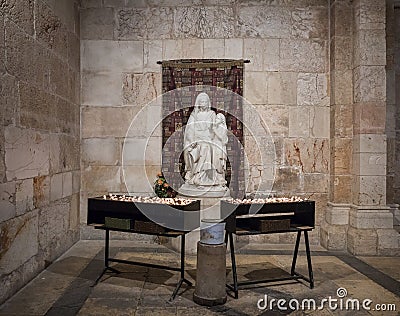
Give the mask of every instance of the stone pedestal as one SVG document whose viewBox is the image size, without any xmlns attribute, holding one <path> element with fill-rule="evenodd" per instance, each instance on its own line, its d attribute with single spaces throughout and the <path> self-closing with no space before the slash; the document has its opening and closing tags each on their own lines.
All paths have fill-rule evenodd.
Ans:
<svg viewBox="0 0 400 316">
<path fill-rule="evenodd" d="M 195 198 L 200 201 L 200 219 L 214 219 L 221 218 L 220 207 L 220 198 Z M 200 239 L 200 222 L 199 224 L 199 228 L 185 235 L 186 241 L 185 252 L 188 254 L 196 254 L 197 248 L 197 243 Z M 180 240 L 176 239 L 169 238 L 166 242 L 166 247 L 178 251 L 180 250 Z M 178 197 L 191 198 L 184 196 L 180 196 Z"/>
<path fill-rule="evenodd" d="M 321 245 L 329 250 L 345 250 L 347 242 L 346 238 L 346 234 L 348 227 L 349 220 L 350 204 L 337 204 L 328 202 L 328 207 L 325 213 L 324 219 L 321 224 Z"/>
<path fill-rule="evenodd" d="M 349 228 L 347 234 L 347 248 L 350 253 L 357 255 L 386 255 L 395 256 L 400 254 L 400 234 L 393 229 L 393 215 L 390 211 L 390 208 L 386 206 L 352 206 L 350 213 L 350 217 Z"/>
<path fill-rule="evenodd" d="M 394 217 L 393 219 L 394 223 L 394 230 L 395 228 L 398 232 L 399 231 L 400 225 L 400 213 L 399 204 L 392 204 L 387 206 L 390 207 L 390 210 Z"/>
<path fill-rule="evenodd" d="M 230 191 L 228 187 L 224 186 L 205 186 L 199 190 L 199 186 L 191 185 L 187 183 L 184 183 L 179 189 L 178 191 L 180 195 L 195 198 L 202 198 L 206 197 L 213 198 L 220 198 L 224 197 L 229 198 L 230 196 Z"/>
<path fill-rule="evenodd" d="M 209 306 L 220 305 L 225 303 L 227 299 L 226 288 L 226 247 L 225 243 L 217 245 L 210 245 L 197 242 L 197 263 L 196 284 L 193 299 L 197 304 Z"/>
<path fill-rule="evenodd" d="M 387 206 L 361 206 L 345 204 L 335 204 L 329 202 L 325 215 L 321 225 L 321 245 L 327 249 L 337 251 L 346 250 L 355 255 L 381 255 L 396 256 L 400 254 L 400 233 L 395 229 L 395 225 L 397 209 L 396 205 L 391 207 Z"/>
</svg>

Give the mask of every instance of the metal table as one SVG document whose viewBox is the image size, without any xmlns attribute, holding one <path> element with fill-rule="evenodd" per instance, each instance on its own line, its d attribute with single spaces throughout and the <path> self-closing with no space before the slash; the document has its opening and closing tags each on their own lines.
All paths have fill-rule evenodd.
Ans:
<svg viewBox="0 0 400 316">
<path fill-rule="evenodd" d="M 314 230 L 315 220 L 315 202 L 311 201 L 284 203 L 248 204 L 233 204 L 226 201 L 221 201 L 221 208 L 222 216 L 226 217 L 225 221 L 226 225 L 225 242 L 230 248 L 231 261 L 232 265 L 233 283 L 226 286 L 234 292 L 234 297 L 238 299 L 238 291 L 241 286 L 289 280 L 303 280 L 309 284 L 310 288 L 314 288 L 314 280 L 312 268 L 310 245 L 309 244 L 308 232 Z M 288 232 L 297 234 L 293 255 L 290 273 L 287 277 L 269 278 L 258 280 L 242 281 L 238 281 L 237 272 L 237 268 L 233 235 L 240 236 L 266 234 L 286 233 Z M 303 275 L 296 271 L 296 266 L 301 236 L 303 233 L 305 242 L 308 272 L 308 277 Z M 262 224 L 272 223 L 269 230 L 261 230 Z"/>
<path fill-rule="evenodd" d="M 183 283 L 185 283 L 190 286 L 192 286 L 192 282 L 185 278 L 185 232 L 179 232 L 157 233 L 152 233 L 148 232 L 144 233 L 139 231 L 131 230 L 119 229 L 106 227 L 103 225 L 94 225 L 95 228 L 105 230 L 105 235 L 104 268 L 102 272 L 96 280 L 95 285 L 99 282 L 103 275 L 108 271 L 115 273 L 120 273 L 119 271 L 109 265 L 111 262 L 142 266 L 147 267 L 167 270 L 180 272 L 180 278 L 175 289 L 172 294 L 170 300 L 174 299 Z M 180 267 L 174 267 L 143 262 L 133 261 L 115 258 L 111 258 L 109 253 L 110 243 L 110 231 L 114 231 L 134 233 L 143 234 L 153 235 L 176 238 L 180 236 L 181 240 Z"/>
</svg>

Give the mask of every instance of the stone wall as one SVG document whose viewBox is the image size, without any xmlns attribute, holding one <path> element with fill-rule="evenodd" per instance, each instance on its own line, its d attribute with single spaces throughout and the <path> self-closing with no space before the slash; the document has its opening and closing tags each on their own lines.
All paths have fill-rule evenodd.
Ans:
<svg viewBox="0 0 400 316">
<path fill-rule="evenodd" d="M 351 0 L 330 1 L 330 32 L 329 36 L 330 44 L 330 84 L 331 90 L 330 105 L 330 168 L 329 201 L 325 216 L 322 222 L 321 237 L 322 244 L 329 249 L 342 250 L 346 249 L 346 234 L 349 221 L 349 212 L 352 190 L 352 160 L 353 148 L 352 144 L 353 134 L 353 82 L 352 78 L 353 60 L 353 9 Z"/>
<path fill-rule="evenodd" d="M 80 89 L 80 65 L 79 10 L 78 1 L 22 0 L 24 1 L 3 0 L 0 9 L 0 158 L 0 303 L 17 291 L 41 270 L 79 239 L 80 141 L 79 119 Z"/>
<path fill-rule="evenodd" d="M 387 32 L 386 36 L 387 58 L 387 104 L 386 123 L 387 145 L 388 154 L 387 161 L 387 203 L 392 207 L 395 217 L 395 222 L 398 228 L 400 223 L 400 212 L 397 205 L 400 204 L 400 166 L 398 162 L 400 161 L 400 145 L 399 141 L 400 137 L 400 36 L 398 30 L 400 26 L 400 1 L 391 0 L 387 2 Z"/>
<path fill-rule="evenodd" d="M 123 183 L 124 169 L 121 160 L 121 153 L 125 135 L 132 119 L 150 101 L 161 94 L 161 66 L 155 63 L 159 60 L 187 58 L 217 58 L 250 59 L 250 63 L 245 66 L 244 97 L 253 104 L 269 128 L 274 140 L 276 157 L 270 155 L 271 147 L 261 143 L 261 147 L 272 159 L 276 172 L 274 189 L 278 194 L 307 196 L 317 201 L 317 226 L 321 222 L 323 211 L 328 200 L 330 140 L 330 111 L 328 35 L 329 17 L 327 0 L 235 1 L 231 0 L 209 1 L 187 1 L 174 0 L 166 1 L 82 0 L 81 21 L 82 102 L 81 120 L 82 130 L 82 173 L 81 214 L 82 236 L 87 237 L 92 233 L 85 228 L 87 197 L 106 193 L 126 190 Z M 130 161 L 129 174 L 137 179 L 136 194 L 148 194 L 151 190 L 151 184 L 161 166 L 161 132 L 157 129 L 148 145 L 142 137 L 144 129 L 152 129 L 161 119 L 160 109 L 156 106 L 151 109 L 150 119 L 140 122 L 136 138 L 130 139 L 130 144 L 136 148 L 137 159 Z M 251 139 L 248 134 L 246 139 L 250 165 L 246 171 L 248 176 L 248 192 L 253 191 L 260 180 L 271 180 L 271 172 L 260 163 L 256 153 L 252 153 Z M 148 152 L 160 154 L 146 161 L 147 180 L 139 171 L 144 148 Z M 268 241 L 285 242 L 292 238 L 284 235 L 272 236 Z M 245 123 L 254 126 L 253 115 L 245 109 Z M 319 242 L 319 228 L 313 232 L 313 242 Z"/>
<path fill-rule="evenodd" d="M 332 90 L 331 103 L 331 177 L 329 202 L 322 225 L 321 244 L 329 249 L 336 250 L 347 250 L 353 254 L 366 255 L 398 255 L 400 250 L 400 235 L 394 229 L 395 199 L 397 165 L 396 160 L 396 103 L 394 86 L 396 31 L 394 15 L 394 1 L 359 0 L 355 1 L 343 0 L 331 1 L 331 31 L 330 35 L 331 61 L 331 86 Z"/>
<path fill-rule="evenodd" d="M 393 192 L 393 199 L 387 203 L 400 205 L 400 164 L 398 163 L 400 160 L 400 36 L 399 32 L 394 31 L 395 35 L 394 39 L 395 41 L 394 47 L 395 55 L 394 54 L 395 62 L 395 106 L 396 112 L 394 113 L 395 119 L 395 141 L 394 145 L 391 149 L 391 156 L 390 154 L 391 161 L 389 166 L 394 168 L 393 179 L 394 180 L 392 185 L 393 187 L 392 194 Z M 396 0 L 394 8 L 394 21 L 393 30 L 398 30 L 400 27 L 400 1 Z M 396 228 L 400 233 L 400 213 L 399 206 L 395 206 L 394 211 Z M 389 144 L 393 144 L 393 138 L 389 138 L 392 142 Z"/>
<path fill-rule="evenodd" d="M 399 254 L 400 248 L 400 236 L 393 228 L 393 216 L 387 204 L 387 159 L 388 155 L 386 114 L 388 109 L 387 81 L 386 34 L 385 29 L 390 25 L 386 19 L 386 6 L 384 1 L 362 0 L 353 1 L 354 26 L 353 35 L 353 116 L 353 152 L 352 163 L 353 167 L 352 198 L 349 216 L 349 227 L 347 233 L 347 249 L 354 254 L 374 255 Z"/>
</svg>

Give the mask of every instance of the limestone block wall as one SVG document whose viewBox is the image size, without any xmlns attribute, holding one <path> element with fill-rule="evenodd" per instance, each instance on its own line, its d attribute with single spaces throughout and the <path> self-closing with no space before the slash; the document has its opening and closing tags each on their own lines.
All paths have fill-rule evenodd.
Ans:
<svg viewBox="0 0 400 316">
<path fill-rule="evenodd" d="M 394 230 L 395 198 L 395 176 L 399 164 L 394 162 L 396 158 L 396 134 L 395 65 L 396 28 L 394 24 L 394 1 L 357 0 L 357 1 L 337 0 L 331 2 L 330 60 L 332 96 L 331 101 L 331 176 L 329 201 L 322 227 L 321 242 L 327 249 L 346 250 L 354 254 L 373 255 L 395 255 L 399 253 L 400 241 L 399 234 Z"/>
<path fill-rule="evenodd" d="M 354 123 L 353 152 L 352 162 L 353 166 L 352 197 L 352 203 L 349 215 L 349 227 L 347 233 L 347 249 L 353 254 L 398 254 L 400 243 L 399 235 L 393 228 L 393 215 L 387 205 L 387 138 L 386 121 L 387 103 L 386 34 L 385 30 L 387 24 L 385 10 L 385 2 L 366 0 L 353 1 L 354 24 L 353 41 L 353 83 L 353 119 Z"/>
<path fill-rule="evenodd" d="M 180 1 L 82 0 L 81 18 L 82 106 L 81 112 L 82 140 L 82 167 L 81 220 L 83 236 L 87 236 L 85 228 L 87 197 L 114 191 L 124 191 L 121 152 L 125 134 L 133 117 L 151 100 L 160 95 L 161 83 L 161 67 L 155 63 L 160 60 L 186 58 L 220 58 L 249 59 L 252 63 L 246 64 L 244 97 L 254 105 L 269 128 L 274 139 L 276 154 L 271 156 L 276 172 L 274 189 L 277 194 L 298 194 L 317 200 L 317 225 L 321 220 L 323 210 L 328 200 L 330 140 L 330 109 L 328 41 L 329 13 L 327 0 L 243 1 L 224 0 L 214 1 Z M 154 153 L 161 153 L 161 131 L 155 130 L 152 140 L 146 146 L 141 131 L 151 128 L 161 120 L 159 108 L 155 106 L 151 111 L 150 119 L 140 122 L 137 135 L 128 141 L 135 147 L 137 157 L 129 162 L 129 176 L 136 177 L 138 195 L 152 192 L 147 179 L 141 175 L 139 168 L 144 150 Z M 257 160 L 257 153 L 251 153 L 251 140 L 248 133 L 245 140 L 250 165 L 246 171 L 248 178 L 248 192 L 254 191 L 259 180 L 268 181 L 275 176 Z M 153 154 L 146 163 L 149 180 L 153 180 L 161 164 L 161 155 Z M 245 110 L 245 124 L 254 125 L 252 114 Z M 270 155 L 272 149 L 261 141 L 261 149 Z M 277 235 L 273 241 L 285 242 L 287 237 Z M 318 242 L 319 229 L 315 229 L 313 242 Z"/>
<path fill-rule="evenodd" d="M 80 143 L 79 114 L 80 94 L 80 63 L 79 12 L 78 1 L 64 1 L 37 0 L 9 1 L 1 1 L 0 13 L 0 216 L 0 303 L 9 297 L 73 244 L 79 237 Z"/>
<path fill-rule="evenodd" d="M 386 124 L 387 142 L 387 149 L 388 153 L 387 162 L 387 203 L 391 205 L 400 204 L 400 183 L 399 179 L 400 173 L 400 165 L 399 167 L 400 155 L 399 135 L 400 127 L 400 78 L 400 36 L 397 31 L 400 26 L 400 5 L 399 1 L 392 0 L 387 2 L 387 31 L 386 35 L 387 59 L 387 108 Z M 398 211 L 396 216 L 399 216 Z"/>
<path fill-rule="evenodd" d="M 321 237 L 321 244 L 328 249 L 342 250 L 346 249 L 346 233 L 349 220 L 349 212 L 352 190 L 352 160 L 353 148 L 352 144 L 353 136 L 353 82 L 352 78 L 353 60 L 353 9 L 351 0 L 330 1 L 330 84 L 331 90 L 330 105 L 330 171 L 329 202 L 325 217 L 322 222 Z"/>
<path fill-rule="evenodd" d="M 399 29 L 400 25 L 400 2 L 395 0 L 393 28 L 395 36 L 394 39 L 395 44 L 394 45 L 394 58 L 395 62 L 394 66 L 395 70 L 394 78 L 395 82 L 394 91 L 390 96 L 392 105 L 395 100 L 395 111 L 391 112 L 395 118 L 395 134 L 391 134 L 391 136 L 395 136 L 395 143 L 393 143 L 393 137 L 389 137 L 390 144 L 394 147 L 391 147 L 391 152 L 394 153 L 390 156 L 392 159 L 389 166 L 394 168 L 390 170 L 393 171 L 394 176 L 393 189 L 393 199 L 390 203 L 400 204 L 400 164 L 398 163 L 400 160 L 400 36 L 399 32 L 394 31 Z M 400 214 L 397 213 L 398 226 L 400 221 Z M 391 109 L 393 110 L 393 106 Z"/>
</svg>

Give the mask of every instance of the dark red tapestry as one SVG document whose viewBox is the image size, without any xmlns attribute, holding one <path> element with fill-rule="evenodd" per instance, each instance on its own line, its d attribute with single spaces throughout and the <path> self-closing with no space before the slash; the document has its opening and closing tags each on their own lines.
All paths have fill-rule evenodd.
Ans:
<svg viewBox="0 0 400 316">
<path fill-rule="evenodd" d="M 227 148 L 228 159 L 227 163 L 226 178 L 232 197 L 243 197 L 245 192 L 244 167 L 244 154 L 242 149 L 244 145 L 243 132 L 243 109 L 242 105 L 243 83 L 244 60 L 218 59 L 182 59 L 182 60 L 162 61 L 162 90 L 163 94 L 162 105 L 163 109 L 162 134 L 163 149 L 162 154 L 162 170 L 171 186 L 176 190 L 184 183 L 184 161 L 182 153 L 183 147 L 183 131 L 191 113 L 197 95 L 203 91 L 209 94 L 214 111 L 224 113 L 229 132 Z M 226 90 L 236 92 L 231 93 Z M 216 87 L 225 89 L 216 89 Z"/>
</svg>

